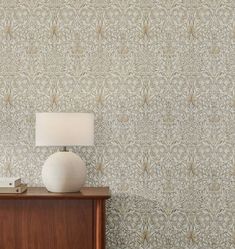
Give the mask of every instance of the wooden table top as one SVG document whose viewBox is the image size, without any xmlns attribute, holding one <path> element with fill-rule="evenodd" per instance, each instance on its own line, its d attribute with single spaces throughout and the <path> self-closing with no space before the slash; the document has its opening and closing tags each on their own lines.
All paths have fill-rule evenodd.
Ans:
<svg viewBox="0 0 235 249">
<path fill-rule="evenodd" d="M 79 191 L 81 192 L 71 193 L 56 193 L 48 192 L 46 188 L 42 187 L 28 187 L 27 191 L 21 194 L 0 194 L 0 200 L 3 199 L 108 199 L 112 196 L 111 195 L 109 187 L 84 187 Z"/>
</svg>

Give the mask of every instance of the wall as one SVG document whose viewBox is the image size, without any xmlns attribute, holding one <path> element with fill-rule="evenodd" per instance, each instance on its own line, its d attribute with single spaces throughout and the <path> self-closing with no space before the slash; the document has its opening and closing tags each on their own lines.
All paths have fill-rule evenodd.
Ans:
<svg viewBox="0 0 235 249">
<path fill-rule="evenodd" d="M 81 0 L 39 0 L 0 0 L 0 174 L 4 176 L 19 175 L 32 186 L 42 185 L 41 178 L 41 166 L 45 160 L 57 148 L 35 148 L 34 141 L 35 112 L 53 112 L 64 111 L 68 112 L 93 111 L 96 117 L 96 146 L 87 148 L 72 148 L 86 160 L 89 173 L 87 185 L 110 185 L 114 198 L 108 203 L 107 249 L 180 249 L 185 248 L 206 249 L 219 248 L 228 249 L 235 248 L 235 194 L 235 115 L 235 2 L 231 0 Z"/>
</svg>

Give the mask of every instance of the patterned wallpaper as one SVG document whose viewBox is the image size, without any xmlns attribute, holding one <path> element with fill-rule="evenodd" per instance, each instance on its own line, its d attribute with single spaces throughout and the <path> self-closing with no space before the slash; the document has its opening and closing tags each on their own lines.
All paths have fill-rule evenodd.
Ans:
<svg viewBox="0 0 235 249">
<path fill-rule="evenodd" d="M 12 0 L 0 0 L 0 175 L 11 176 L 19 175 L 32 186 L 42 185 L 41 176 L 41 167 L 46 158 L 59 148 L 35 147 L 34 134 L 35 112 L 94 112 L 96 119 L 96 143 L 95 147 L 70 148 L 87 161 L 88 177 L 87 185 L 98 186 L 107 185 L 111 187 L 113 196 L 107 207 L 107 249 L 235 249 L 235 63 L 235 0 Z"/>
</svg>

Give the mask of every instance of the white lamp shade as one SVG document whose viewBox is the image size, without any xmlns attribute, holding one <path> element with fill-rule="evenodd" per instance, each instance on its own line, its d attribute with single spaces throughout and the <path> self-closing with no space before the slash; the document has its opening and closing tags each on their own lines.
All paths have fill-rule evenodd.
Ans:
<svg viewBox="0 0 235 249">
<path fill-rule="evenodd" d="M 94 144 L 94 113 L 36 113 L 36 146 L 74 146 L 78 145 L 85 146 L 89 146 Z"/>
</svg>

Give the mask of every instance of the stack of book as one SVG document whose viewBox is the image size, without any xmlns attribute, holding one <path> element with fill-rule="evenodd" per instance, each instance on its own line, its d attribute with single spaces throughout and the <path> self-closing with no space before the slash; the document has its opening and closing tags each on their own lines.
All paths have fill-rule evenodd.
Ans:
<svg viewBox="0 0 235 249">
<path fill-rule="evenodd" d="M 0 178 L 0 194 L 8 194 L 13 193 L 11 194 L 20 193 L 18 194 L 25 192 L 27 189 L 27 184 L 25 184 L 21 182 L 21 178 L 15 177 L 2 177 L 4 178 Z"/>
</svg>

